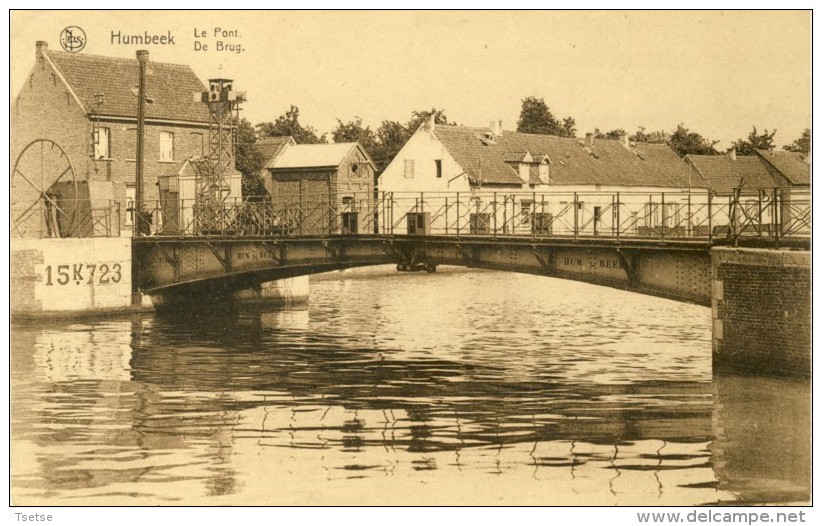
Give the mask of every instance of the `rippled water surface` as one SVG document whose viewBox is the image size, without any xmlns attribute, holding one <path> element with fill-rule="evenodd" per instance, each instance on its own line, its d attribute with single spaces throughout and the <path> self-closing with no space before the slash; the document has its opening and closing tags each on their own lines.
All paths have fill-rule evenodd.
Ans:
<svg viewBox="0 0 822 526">
<path fill-rule="evenodd" d="M 12 495 L 16 504 L 623 504 L 698 504 L 724 502 L 807 502 L 810 497 L 810 385 L 788 380 L 711 375 L 710 309 L 567 281 L 506 273 L 453 270 L 411 275 L 382 268 L 312 277 L 310 305 L 290 309 L 225 312 L 210 304 L 179 317 L 147 316 L 91 322 L 20 324 L 12 326 Z"/>
</svg>

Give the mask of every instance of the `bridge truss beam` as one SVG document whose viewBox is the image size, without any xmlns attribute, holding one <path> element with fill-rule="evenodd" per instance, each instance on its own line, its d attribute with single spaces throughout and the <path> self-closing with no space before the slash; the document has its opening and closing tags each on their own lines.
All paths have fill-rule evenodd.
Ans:
<svg viewBox="0 0 822 526">
<path fill-rule="evenodd" d="M 252 287 L 268 281 L 355 267 L 392 264 L 400 270 L 435 270 L 440 264 L 518 272 L 575 280 L 710 306 L 710 245 L 704 242 L 686 241 L 671 242 L 641 241 L 616 243 L 610 240 L 539 239 L 476 237 L 470 239 L 444 236 L 323 236 L 278 239 L 224 238 L 135 238 L 134 243 L 134 259 L 138 267 L 137 288 L 154 296 L 162 297 L 164 304 L 171 299 L 202 295 L 214 297 Z"/>
</svg>

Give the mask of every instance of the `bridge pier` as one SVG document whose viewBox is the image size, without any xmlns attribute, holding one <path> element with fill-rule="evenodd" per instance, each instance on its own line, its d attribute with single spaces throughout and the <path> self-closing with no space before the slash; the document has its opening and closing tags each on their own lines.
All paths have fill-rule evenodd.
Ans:
<svg viewBox="0 0 822 526">
<path fill-rule="evenodd" d="M 716 247 L 711 250 L 712 272 L 712 286 L 713 360 L 714 370 L 806 378 L 811 376 L 811 257 L 808 251 Z"/>
</svg>

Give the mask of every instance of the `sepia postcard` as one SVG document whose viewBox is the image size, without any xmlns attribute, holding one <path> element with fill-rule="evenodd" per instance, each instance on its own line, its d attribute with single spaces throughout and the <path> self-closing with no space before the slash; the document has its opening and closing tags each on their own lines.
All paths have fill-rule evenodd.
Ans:
<svg viewBox="0 0 822 526">
<path fill-rule="evenodd" d="M 805 522 L 811 501 L 811 11 L 60 11 L 10 11 L 10 501 L 16 522 L 54 520 L 70 506 L 643 506 L 620 519 L 626 523 L 727 522 L 734 518 L 720 506 L 744 507 L 746 522 Z"/>
</svg>

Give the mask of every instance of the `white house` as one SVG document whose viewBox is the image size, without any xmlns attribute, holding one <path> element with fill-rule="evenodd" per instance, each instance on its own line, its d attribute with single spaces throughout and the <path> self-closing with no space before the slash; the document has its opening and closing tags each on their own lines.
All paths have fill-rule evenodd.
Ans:
<svg viewBox="0 0 822 526">
<path fill-rule="evenodd" d="M 378 184 L 382 199 L 390 200 L 390 222 L 394 232 L 403 234 L 408 224 L 401 219 L 405 213 L 429 213 L 431 232 L 443 233 L 496 231 L 506 233 L 576 233 L 583 234 L 686 235 L 695 228 L 707 227 L 707 185 L 699 173 L 692 170 L 666 145 L 594 138 L 592 134 L 582 139 L 504 131 L 499 121 L 486 128 L 442 125 L 429 121 L 419 128 L 380 176 Z"/>
</svg>

